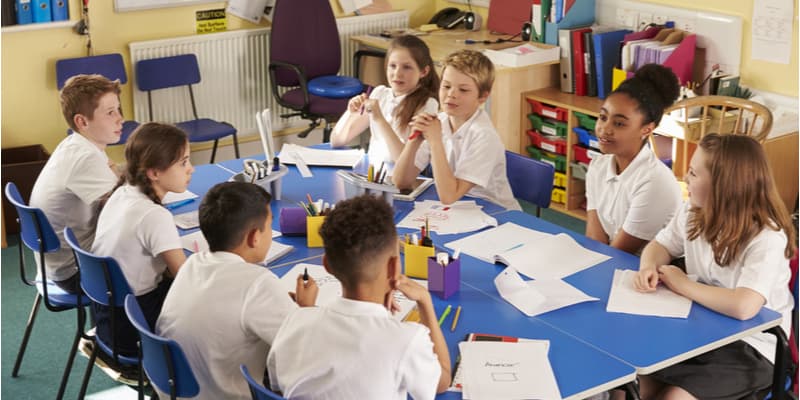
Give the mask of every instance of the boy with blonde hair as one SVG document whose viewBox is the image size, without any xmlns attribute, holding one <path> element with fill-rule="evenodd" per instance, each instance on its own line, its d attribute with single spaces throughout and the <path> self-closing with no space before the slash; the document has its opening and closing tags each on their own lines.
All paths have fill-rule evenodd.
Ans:
<svg viewBox="0 0 800 400">
<path fill-rule="evenodd" d="M 343 296 L 326 307 L 300 309 L 289 315 L 277 335 L 267 360 L 270 384 L 273 389 L 281 391 L 286 398 L 320 399 L 387 399 L 406 400 L 408 395 L 415 399 L 433 399 L 436 393 L 445 391 L 451 382 L 449 353 L 434 311 L 430 294 L 427 289 L 401 275 L 397 234 L 393 219 L 394 211 L 384 200 L 368 195 L 363 195 L 337 204 L 320 229 L 325 248 L 322 265 L 342 283 Z M 389 312 L 395 289 L 416 302 L 420 313 L 420 323 L 396 321 Z"/>
<path fill-rule="evenodd" d="M 56 252 L 45 254 L 47 280 L 51 280 L 62 289 L 70 293 L 80 293 L 80 286 L 76 263 L 71 248 L 64 242 L 63 231 L 67 226 L 72 228 L 83 249 L 91 248 L 95 230 L 97 202 L 116 185 L 118 177 L 105 152 L 105 146 L 119 142 L 123 120 L 119 101 L 120 81 L 112 81 L 100 75 L 77 75 L 67 80 L 60 93 L 60 101 L 63 115 L 73 132 L 60 142 L 42 170 L 34 185 L 29 204 L 43 210 L 59 239 L 61 246 Z M 36 264 L 41 265 L 42 260 L 36 255 Z"/>
<path fill-rule="evenodd" d="M 427 165 L 431 163 L 437 192 L 440 200 L 445 204 L 453 203 L 465 195 L 486 199 L 511 210 L 520 210 L 519 204 L 513 196 L 506 174 L 505 149 L 486 111 L 481 107 L 489 96 L 494 79 L 494 68 L 492 62 L 482 53 L 471 50 L 462 50 L 449 55 L 444 62 L 439 95 L 439 101 L 442 111 L 437 115 L 424 113 L 416 115 L 411 122 L 412 129 L 421 133 L 416 139 L 407 142 L 397 162 L 393 177 L 394 183 L 401 189 L 410 188 L 417 176 Z"/>
</svg>

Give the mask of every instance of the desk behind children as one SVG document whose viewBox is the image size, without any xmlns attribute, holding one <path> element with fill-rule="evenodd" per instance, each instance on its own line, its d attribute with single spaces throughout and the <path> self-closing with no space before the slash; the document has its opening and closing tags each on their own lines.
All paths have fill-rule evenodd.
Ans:
<svg viewBox="0 0 800 400">
<path fill-rule="evenodd" d="M 496 66 L 495 79 L 487 107 L 491 120 L 507 150 L 521 153 L 525 150 L 520 145 L 523 120 L 517 117 L 509 118 L 509 109 L 514 114 L 521 110 L 521 96 L 524 92 L 558 85 L 559 73 L 558 61 L 550 63 L 538 64 L 519 67 Z M 507 42 L 484 44 L 484 40 L 494 42 L 500 39 L 507 39 L 512 35 L 495 35 L 484 29 L 479 31 L 469 31 L 462 29 L 436 31 L 420 37 L 429 47 L 434 62 L 438 65 L 451 53 L 463 49 L 481 50 L 487 48 L 497 50 L 519 45 L 519 42 Z M 362 46 L 375 49 L 386 50 L 390 39 L 375 35 L 358 35 L 350 38 Z M 466 43 L 467 39 L 478 43 Z M 514 40 L 520 40 L 517 36 Z"/>
</svg>

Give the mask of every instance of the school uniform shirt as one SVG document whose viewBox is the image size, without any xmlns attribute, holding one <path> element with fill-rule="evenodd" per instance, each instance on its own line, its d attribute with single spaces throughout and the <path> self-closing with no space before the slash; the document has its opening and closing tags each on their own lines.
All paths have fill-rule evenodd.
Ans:
<svg viewBox="0 0 800 400">
<path fill-rule="evenodd" d="M 395 111 L 400 104 L 406 97 L 406 95 L 395 96 L 391 88 L 383 85 L 374 88 L 371 92 L 369 98 L 377 100 L 383 117 L 389 124 L 402 143 L 405 143 L 410 134 L 408 125 L 400 126 L 400 121 L 394 115 Z M 370 138 L 368 154 L 370 163 L 377 165 L 382 162 L 395 162 L 391 158 L 387 145 L 384 139 L 376 133 L 377 124 L 370 118 Z M 416 113 L 425 113 L 436 114 L 439 108 L 438 101 L 430 96 L 424 106 Z M 346 121 L 350 116 L 349 108 L 342 116 L 339 120 Z M 344 125 L 336 125 L 336 129 Z"/>
<path fill-rule="evenodd" d="M 163 259 L 157 256 L 164 251 L 183 248 L 171 213 L 161 205 L 155 203 L 136 187 L 126 184 L 115 190 L 105 205 L 99 217 L 92 251 L 99 256 L 111 256 L 117 261 L 129 285 L 136 296 L 146 294 L 158 286 L 167 267 Z"/>
<path fill-rule="evenodd" d="M 788 287 L 788 283 L 791 276 L 788 259 L 784 255 L 787 238 L 783 232 L 765 228 L 750 241 L 742 252 L 739 258 L 726 267 L 719 266 L 714 260 L 714 255 L 710 244 L 701 237 L 688 241 L 688 219 L 691 214 L 689 202 L 680 207 L 676 215 L 666 227 L 657 234 L 655 240 L 664 247 L 672 257 L 685 256 L 687 274 L 697 275 L 699 282 L 710 285 L 732 289 L 743 287 L 756 291 L 763 296 L 766 301 L 764 306 L 778 312 L 783 316 L 781 326 L 788 337 L 790 331 L 793 299 Z M 775 336 L 763 332 L 741 339 L 753 347 L 767 359 L 774 363 L 776 341 Z"/>
<path fill-rule="evenodd" d="M 65 227 L 71 227 L 82 247 L 88 250 L 94 238 L 96 202 L 116 185 L 117 178 L 108 165 L 108 156 L 82 135 L 73 133 L 60 142 L 42 170 L 34 185 L 29 202 L 30 206 L 42 209 L 60 241 L 60 248 L 52 253 L 45 254 L 48 279 L 60 282 L 71 277 L 78 271 L 71 248 L 65 241 L 63 232 Z M 34 257 L 38 266 L 40 261 L 37 253 Z"/>
<path fill-rule="evenodd" d="M 261 266 L 248 263 L 237 254 L 226 252 L 200 252 L 189 257 L 174 281 L 166 298 L 156 326 L 156 333 L 179 342 L 200 385 L 200 392 L 196 399 L 250 399 L 250 393 L 246 382 L 239 371 L 239 364 L 245 364 L 256 379 L 264 376 L 266 356 L 280 326 L 286 316 L 297 307 L 275 274 Z"/>
<path fill-rule="evenodd" d="M 434 352 L 428 329 L 421 324 L 395 321 L 382 304 L 339 298 L 326 307 L 301 308 L 289 315 L 278 333 L 267 359 L 270 385 L 283 393 L 284 397 L 294 399 L 388 399 L 406 400 L 408 395 L 415 399 L 434 399 L 442 368 Z"/>
<path fill-rule="evenodd" d="M 645 145 L 622 173 L 617 173 L 613 155 L 603 155 L 594 158 L 591 162 L 586 175 L 587 210 L 596 210 L 601 225 L 611 243 L 620 229 L 637 238 L 648 241 L 653 239 L 660 229 L 664 227 L 674 215 L 681 202 L 681 191 L 673 172 L 657 158 L 649 145 Z"/>
<path fill-rule="evenodd" d="M 475 184 L 465 195 L 485 199 L 500 205 L 508 210 L 521 210 L 519 203 L 514 197 L 507 177 L 505 153 L 505 149 L 486 111 L 480 107 L 456 132 L 452 132 L 447 114 L 443 112 L 438 114 L 442 129 L 442 138 L 447 161 L 456 178 Z M 415 166 L 422 171 L 430 163 L 431 155 L 429 143 L 425 141 L 419 148 L 415 157 Z"/>
</svg>

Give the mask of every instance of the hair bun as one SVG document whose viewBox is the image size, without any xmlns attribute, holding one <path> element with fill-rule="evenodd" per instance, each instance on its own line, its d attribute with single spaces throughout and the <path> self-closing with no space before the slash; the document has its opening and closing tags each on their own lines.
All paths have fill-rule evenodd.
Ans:
<svg viewBox="0 0 800 400">
<path fill-rule="evenodd" d="M 657 64 L 646 64 L 637 70 L 634 75 L 635 78 L 647 83 L 654 89 L 651 98 L 656 99 L 661 103 L 661 108 L 666 108 L 673 104 L 678 97 L 680 92 L 680 87 L 678 79 L 674 73 L 670 68 Z"/>
</svg>

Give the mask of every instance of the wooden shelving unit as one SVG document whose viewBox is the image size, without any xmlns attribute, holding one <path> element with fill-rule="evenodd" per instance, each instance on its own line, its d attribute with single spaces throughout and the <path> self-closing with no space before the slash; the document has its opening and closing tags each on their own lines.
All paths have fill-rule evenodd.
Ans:
<svg viewBox="0 0 800 400">
<path fill-rule="evenodd" d="M 595 97 L 578 96 L 561 92 L 559 88 L 550 87 L 523 93 L 521 101 L 520 122 L 522 129 L 520 133 L 520 145 L 521 153 L 525 154 L 525 149 L 530 143 L 525 131 L 531 128 L 531 124 L 527 116 L 531 112 L 529 104 L 526 100 L 531 99 L 567 110 L 567 166 L 566 170 L 567 180 L 566 193 L 567 199 L 565 204 L 551 203 L 550 208 L 556 211 L 584 220 L 586 219 L 586 210 L 580 206 L 585 202 L 585 181 L 573 177 L 571 164 L 574 160 L 573 145 L 579 143 L 577 135 L 571 129 L 579 125 L 575 112 L 579 112 L 590 116 L 597 117 L 603 100 Z"/>
</svg>

